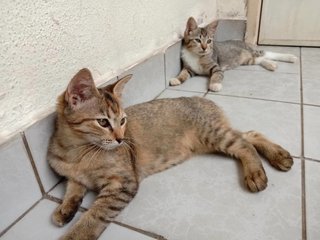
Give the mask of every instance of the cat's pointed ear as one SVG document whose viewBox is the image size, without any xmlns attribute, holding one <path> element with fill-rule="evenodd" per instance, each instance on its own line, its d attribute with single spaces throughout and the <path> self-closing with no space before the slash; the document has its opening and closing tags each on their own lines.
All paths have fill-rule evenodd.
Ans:
<svg viewBox="0 0 320 240">
<path fill-rule="evenodd" d="M 193 17 L 190 17 L 187 22 L 185 33 L 187 35 L 189 35 L 191 31 L 192 31 L 198 28 L 198 27 L 197 23 Z"/>
<path fill-rule="evenodd" d="M 213 36 L 215 34 L 218 24 L 218 20 L 216 20 L 206 26 L 206 29 L 210 36 Z"/>
<path fill-rule="evenodd" d="M 109 85 L 105 87 L 105 90 L 114 94 L 116 97 L 121 98 L 124 87 L 127 82 L 132 78 L 132 74 L 125 76 L 113 84 Z"/>
<path fill-rule="evenodd" d="M 80 104 L 93 97 L 97 91 L 91 73 L 88 69 L 84 68 L 79 71 L 71 80 L 69 84 L 65 93 L 65 99 L 72 108 L 74 108 Z"/>
</svg>

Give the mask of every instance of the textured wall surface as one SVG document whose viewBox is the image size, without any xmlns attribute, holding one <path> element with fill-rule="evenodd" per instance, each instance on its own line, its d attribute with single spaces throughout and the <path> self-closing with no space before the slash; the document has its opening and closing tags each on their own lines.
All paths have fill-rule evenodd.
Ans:
<svg viewBox="0 0 320 240">
<path fill-rule="evenodd" d="M 75 0 L 63 1 L 36 0 L 32 1 L 0 1 L 0 68 L 1 72 L 0 85 L 0 139 L 5 137 L 27 126 L 53 110 L 57 95 L 62 92 L 73 75 L 82 67 L 89 67 L 100 77 L 99 82 L 107 81 L 109 77 L 117 74 L 124 68 L 140 60 L 156 50 L 173 41 L 184 27 L 187 19 L 191 14 L 201 21 L 207 22 L 216 17 L 216 0 L 176 0 L 172 1 L 152 0 L 145 0 L 133 1 L 129 0 L 113 1 L 91 0 Z"/>
<path fill-rule="evenodd" d="M 217 0 L 217 17 L 220 19 L 232 19 L 245 20 L 246 18 L 247 4 L 247 0 Z"/>
</svg>

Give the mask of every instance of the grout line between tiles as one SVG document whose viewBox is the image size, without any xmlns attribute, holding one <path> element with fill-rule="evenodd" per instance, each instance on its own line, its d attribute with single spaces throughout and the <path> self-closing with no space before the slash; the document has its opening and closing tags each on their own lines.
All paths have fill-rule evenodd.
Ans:
<svg viewBox="0 0 320 240">
<path fill-rule="evenodd" d="M 7 232 L 16 224 L 24 217 L 33 209 L 37 206 L 40 201 L 43 200 L 43 197 L 35 203 L 21 215 L 12 223 L 6 228 L 1 232 L 0 233 L 0 238 Z"/>
<path fill-rule="evenodd" d="M 241 69 L 235 68 L 236 69 L 231 69 L 231 71 L 238 71 L 253 72 L 265 72 L 269 73 L 269 71 L 264 70 L 261 66 L 261 70 L 259 69 L 246 69 L 244 66 L 243 70 L 241 67 Z M 275 72 L 271 72 L 271 74 L 286 74 L 297 75 L 300 73 L 298 72 L 285 72 L 273 71 Z"/>
<path fill-rule="evenodd" d="M 302 221 L 302 240 L 307 240 L 307 230 L 306 209 L 306 192 L 305 173 L 305 159 L 304 154 L 305 156 L 304 149 L 304 113 L 303 106 L 304 108 L 303 101 L 303 80 L 302 67 L 301 46 L 300 49 L 300 106 L 301 126 L 301 155 L 302 159 L 301 166 L 301 201 Z"/>
<path fill-rule="evenodd" d="M 303 158 L 308 161 L 310 161 L 320 163 L 320 160 L 318 159 L 311 158 L 307 157 Z"/>
<path fill-rule="evenodd" d="M 315 104 L 311 104 L 305 103 L 302 105 L 307 106 L 316 107 L 320 107 L 320 105 Z"/>
<path fill-rule="evenodd" d="M 39 173 L 36 167 L 35 162 L 32 155 L 29 145 L 27 141 L 27 139 L 24 133 L 25 132 L 22 132 L 20 133 L 26 150 L 28 155 L 29 160 L 33 169 L 36 179 L 40 189 L 42 195 L 46 194 L 42 183 L 40 177 Z"/>
<path fill-rule="evenodd" d="M 225 94 L 217 93 L 213 93 L 209 91 L 208 90 L 208 95 L 215 96 L 215 95 L 218 96 L 222 96 L 238 98 L 242 98 L 246 99 L 257 100 L 273 102 L 283 103 L 290 104 L 300 105 L 302 103 L 292 102 L 284 101 L 280 100 L 276 100 L 260 98 L 250 97 L 245 96 L 241 96 Z"/>
<path fill-rule="evenodd" d="M 194 91 L 190 90 L 176 89 L 170 86 L 168 86 L 165 90 L 179 91 L 183 92 L 198 93 L 205 94 L 209 91 Z"/>
<path fill-rule="evenodd" d="M 129 229 L 140 233 L 156 239 L 159 240 L 168 240 L 162 236 L 148 231 L 142 230 L 138 228 L 133 227 L 129 225 L 116 221 L 112 221 L 113 223 L 118 225 Z"/>
</svg>

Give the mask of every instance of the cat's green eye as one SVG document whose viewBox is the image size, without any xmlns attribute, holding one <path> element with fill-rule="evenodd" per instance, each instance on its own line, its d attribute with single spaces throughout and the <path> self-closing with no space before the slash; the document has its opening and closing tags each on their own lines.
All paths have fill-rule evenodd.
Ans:
<svg viewBox="0 0 320 240">
<path fill-rule="evenodd" d="M 210 39 L 208 39 L 207 42 L 209 44 L 213 41 Z"/>
<path fill-rule="evenodd" d="M 196 42 L 201 43 L 201 40 L 198 38 L 194 39 Z"/>
<path fill-rule="evenodd" d="M 111 126 L 108 120 L 106 119 L 97 119 L 97 121 L 101 127 L 108 128 L 112 127 Z"/>
<path fill-rule="evenodd" d="M 125 124 L 126 122 L 126 117 L 123 117 L 120 122 L 121 126 Z"/>
</svg>

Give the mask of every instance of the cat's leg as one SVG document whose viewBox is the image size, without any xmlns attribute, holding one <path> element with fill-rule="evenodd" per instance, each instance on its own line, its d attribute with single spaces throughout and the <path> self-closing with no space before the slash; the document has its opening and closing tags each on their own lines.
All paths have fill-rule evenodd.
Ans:
<svg viewBox="0 0 320 240">
<path fill-rule="evenodd" d="M 89 210 L 82 214 L 81 218 L 79 220 L 65 235 L 60 238 L 60 240 L 94 240 L 98 238 L 109 223 L 112 220 L 118 215 L 123 208 L 125 208 L 135 195 L 137 191 L 138 185 L 136 181 L 128 178 L 122 178 L 118 176 L 114 176 L 112 181 L 108 182 L 107 186 L 102 189 L 96 198 Z"/>
<path fill-rule="evenodd" d="M 248 141 L 242 137 L 242 133 L 231 129 L 223 130 L 219 129 L 214 137 L 219 140 L 215 145 L 215 149 L 231 156 L 235 158 L 240 160 L 242 164 L 244 173 L 244 181 L 248 189 L 252 192 L 256 192 L 264 190 L 267 186 L 267 177 L 264 170 L 260 157 L 258 153 L 252 144 Z"/>
<path fill-rule="evenodd" d="M 222 83 L 224 75 L 223 71 L 221 69 L 217 63 L 210 71 L 209 87 L 208 87 L 210 91 L 218 92 L 219 91 L 222 89 Z"/>
<path fill-rule="evenodd" d="M 292 63 L 296 62 L 298 58 L 295 55 L 291 54 L 276 53 L 276 52 L 265 51 L 263 57 L 264 57 L 271 60 L 287 62 Z"/>
<path fill-rule="evenodd" d="M 67 183 L 66 192 L 63 201 L 61 205 L 57 207 L 52 216 L 52 219 L 55 224 L 60 227 L 72 220 L 78 209 L 86 192 L 86 188 L 82 185 L 75 182 L 71 180 L 70 179 Z"/>
<path fill-rule="evenodd" d="M 172 78 L 170 81 L 170 86 L 175 86 L 179 85 L 183 83 L 192 76 L 192 72 L 186 68 L 183 68 L 179 74 L 176 78 Z"/>
<path fill-rule="evenodd" d="M 264 58 L 266 57 L 258 57 L 254 58 L 254 64 L 259 65 L 270 71 L 274 71 L 277 67 L 276 61 L 275 63 L 274 61 Z"/>
<path fill-rule="evenodd" d="M 289 152 L 284 149 L 280 146 L 272 142 L 262 135 L 262 134 L 255 131 L 248 131 L 250 132 L 243 133 L 243 137 L 248 141 L 253 144 L 257 151 L 269 161 L 271 165 L 280 170 L 285 171 L 286 171 L 290 170 L 292 165 L 293 165 L 293 160 Z"/>
</svg>

